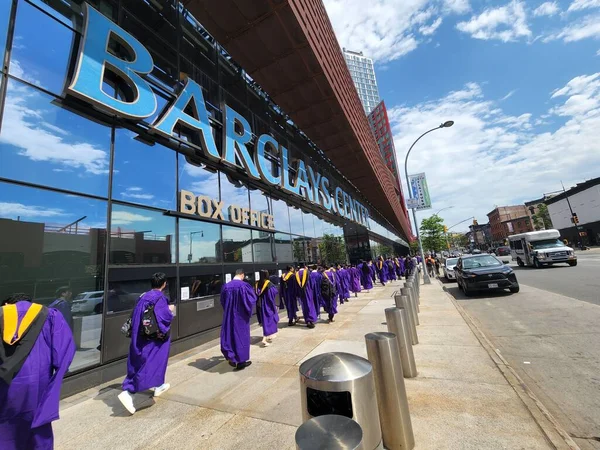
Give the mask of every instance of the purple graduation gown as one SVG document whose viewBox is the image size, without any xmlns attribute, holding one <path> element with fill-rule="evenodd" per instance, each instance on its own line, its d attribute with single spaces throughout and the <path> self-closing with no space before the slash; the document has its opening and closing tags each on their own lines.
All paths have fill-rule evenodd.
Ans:
<svg viewBox="0 0 600 450">
<path fill-rule="evenodd" d="M 168 307 L 168 302 L 161 290 L 153 289 L 141 295 L 132 314 L 131 340 L 127 364 L 127 375 L 122 384 L 122 389 L 132 393 L 139 392 L 160 386 L 165 382 L 165 377 L 168 361 L 171 340 L 169 334 L 170 327 L 173 317 Z M 141 323 L 144 309 L 153 304 L 159 331 L 168 336 L 165 340 L 151 339 L 144 336 L 141 330 Z"/>
<path fill-rule="evenodd" d="M 238 279 L 235 279 L 225 284 L 221 292 L 220 299 L 223 310 L 223 319 L 220 337 L 222 353 L 227 360 L 236 364 L 248 361 L 250 357 L 250 320 L 253 308 L 257 300 L 256 294 L 253 288 L 246 282 Z"/>
<path fill-rule="evenodd" d="M 358 268 L 354 267 L 348 270 L 350 270 L 351 277 L 351 281 L 350 290 L 355 293 L 361 292 L 360 272 L 359 272 Z"/>
<path fill-rule="evenodd" d="M 278 332 L 279 312 L 276 303 L 277 289 L 270 281 L 263 292 L 259 297 L 261 302 L 262 320 L 263 336 L 268 337 Z M 258 283 L 257 295 L 259 295 L 262 288 L 262 282 Z"/>
<path fill-rule="evenodd" d="M 373 288 L 373 282 L 371 276 L 371 266 L 366 263 L 362 263 L 360 268 L 361 282 L 362 285 L 365 290 L 369 290 Z"/>
<path fill-rule="evenodd" d="M 292 273 L 285 282 L 285 278 L 286 274 L 283 275 L 280 280 L 280 298 L 283 299 L 287 313 L 288 320 L 297 320 L 297 316 L 298 306 L 297 299 L 299 295 L 299 288 L 295 278 L 295 274 Z"/>
<path fill-rule="evenodd" d="M 373 263 L 369 265 L 372 282 L 375 282 L 376 278 L 376 272 L 375 263 L 374 265 Z"/>
<path fill-rule="evenodd" d="M 62 314 L 54 309 L 49 309 L 45 323 L 22 367 L 9 385 L 0 380 L 0 450 L 44 449 L 53 450 L 53 435 L 51 422 L 59 418 L 59 404 L 61 384 L 75 353 L 75 346 L 71 330 Z M 22 321 L 31 303 L 23 301 L 17 303 L 18 323 Z"/>
<path fill-rule="evenodd" d="M 321 287 L 322 275 L 318 270 L 314 270 L 308 275 L 312 279 L 313 291 L 313 299 L 315 303 L 315 308 L 318 316 L 321 308 L 324 307 L 325 303 L 321 293 Z"/>
<path fill-rule="evenodd" d="M 377 275 L 378 273 L 379 280 L 383 286 L 388 281 L 387 276 L 387 266 L 385 262 L 386 261 L 379 261 L 374 265 L 376 265 Z"/>
<path fill-rule="evenodd" d="M 388 280 L 393 280 L 395 281 L 397 279 L 396 274 L 395 266 L 393 261 L 391 260 L 387 260 L 386 262 L 388 270 L 387 272 L 388 278 Z"/>
<path fill-rule="evenodd" d="M 404 263 L 402 258 L 396 258 L 394 261 L 396 269 L 396 272 L 399 279 L 403 276 L 404 272 Z"/>
<path fill-rule="evenodd" d="M 338 313 L 337 306 L 337 295 L 333 295 L 330 299 L 324 298 L 325 306 L 324 308 L 327 313 L 331 315 L 334 315 Z M 327 277 L 337 289 L 337 274 L 332 271 L 323 271 L 323 276 Z"/>
<path fill-rule="evenodd" d="M 317 313 L 314 301 L 314 278 L 307 274 L 305 285 L 304 287 L 299 285 L 299 294 L 304 320 L 306 323 L 310 322 L 315 323 L 317 320 Z M 296 274 L 296 278 L 302 283 L 304 271 L 309 269 L 300 269 Z"/>
</svg>

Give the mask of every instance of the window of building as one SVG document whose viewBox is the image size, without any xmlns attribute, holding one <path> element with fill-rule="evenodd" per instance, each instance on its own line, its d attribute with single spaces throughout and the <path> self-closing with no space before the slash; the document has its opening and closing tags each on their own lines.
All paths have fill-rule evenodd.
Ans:
<svg viewBox="0 0 600 450">
<path fill-rule="evenodd" d="M 252 248 L 252 240 L 251 231 L 248 229 L 229 226 L 222 226 L 222 240 L 217 243 L 217 252 L 221 252 L 224 263 L 253 263 Z"/>
<path fill-rule="evenodd" d="M 278 263 L 285 263 L 294 261 L 293 257 L 292 246 L 292 239 L 289 234 L 281 233 L 276 233 L 274 236 L 274 243 L 276 259 Z"/>
<path fill-rule="evenodd" d="M 235 205 L 244 208 L 250 208 L 248 189 L 241 181 L 237 180 L 225 173 L 221 172 L 220 174 L 220 187 L 221 195 L 220 199 L 226 202 L 227 205 Z M 223 214 L 226 220 L 229 220 L 229 213 L 228 209 L 223 209 Z"/>
<path fill-rule="evenodd" d="M 302 217 L 302 212 L 297 207 L 290 206 L 289 209 L 291 233 L 299 235 L 304 235 L 304 231 Z"/>
<path fill-rule="evenodd" d="M 218 224 L 196 220 L 179 219 L 179 263 L 202 264 L 213 264 L 221 261 L 221 255 L 218 248 L 221 238 L 221 228 Z"/>
<path fill-rule="evenodd" d="M 284 201 L 273 198 L 271 200 L 274 219 L 275 229 L 282 232 L 286 233 L 290 233 L 290 223 L 288 209 L 288 205 Z"/>
<path fill-rule="evenodd" d="M 11 2 L 5 1 L 0 3 L 0 55 L 3 60 L 8 30 L 8 24 L 10 16 L 11 8 Z"/>
</svg>

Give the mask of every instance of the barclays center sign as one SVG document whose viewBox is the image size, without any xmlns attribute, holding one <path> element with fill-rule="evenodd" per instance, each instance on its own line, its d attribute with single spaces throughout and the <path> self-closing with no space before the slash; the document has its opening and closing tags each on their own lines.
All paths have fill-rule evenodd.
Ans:
<svg viewBox="0 0 600 450">
<path fill-rule="evenodd" d="M 150 132 L 172 139 L 178 139 L 174 132 L 177 126 L 193 134 L 195 144 L 185 143 L 194 147 L 212 161 L 245 170 L 248 176 L 319 205 L 325 210 L 366 226 L 368 225 L 368 210 L 338 186 L 332 186 L 329 179 L 302 160 L 294 161 L 296 176 L 291 179 L 289 170 L 290 166 L 288 149 L 267 134 L 261 134 L 253 143 L 251 128 L 247 120 L 226 104 L 222 104 L 223 120 L 223 140 L 220 152 L 214 139 L 201 87 L 189 77 L 175 98 L 150 126 Z M 85 19 L 84 32 L 77 57 L 75 72 L 67 92 L 105 111 L 127 119 L 140 121 L 149 118 L 157 111 L 157 99 L 152 89 L 142 76 L 152 72 L 154 65 L 152 57 L 146 48 L 134 37 L 86 3 L 84 9 Z M 116 98 L 102 89 L 107 70 L 129 88 L 131 98 L 127 100 Z M 119 57 L 110 51 L 116 42 L 126 50 L 127 57 Z M 273 171 L 272 162 L 266 157 L 267 153 L 278 159 L 280 171 Z M 253 148 L 253 157 L 248 149 Z"/>
</svg>

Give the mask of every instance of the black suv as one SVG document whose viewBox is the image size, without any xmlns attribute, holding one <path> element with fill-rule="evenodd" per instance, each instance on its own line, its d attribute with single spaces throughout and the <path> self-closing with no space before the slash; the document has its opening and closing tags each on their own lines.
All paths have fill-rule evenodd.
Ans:
<svg viewBox="0 0 600 450">
<path fill-rule="evenodd" d="M 464 255 L 459 259 L 455 268 L 455 274 L 459 286 L 468 297 L 476 291 L 494 291 L 498 290 L 509 289 L 511 293 L 515 293 L 519 292 L 519 285 L 514 272 L 511 268 L 505 265 L 493 255 L 487 254 L 479 254 L 475 255 Z"/>
</svg>

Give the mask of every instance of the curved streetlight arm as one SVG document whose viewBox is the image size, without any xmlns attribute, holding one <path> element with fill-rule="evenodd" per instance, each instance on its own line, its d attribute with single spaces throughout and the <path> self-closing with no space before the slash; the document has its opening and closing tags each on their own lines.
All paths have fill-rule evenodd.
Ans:
<svg viewBox="0 0 600 450">
<path fill-rule="evenodd" d="M 476 219 L 474 218 L 476 217 L 472 216 L 468 218 L 463 220 L 452 226 L 447 229 L 449 230 L 469 220 Z"/>
<path fill-rule="evenodd" d="M 408 188 L 409 192 L 408 191 L 409 197 L 410 198 L 412 198 L 408 177 L 407 164 L 408 158 L 413 148 L 418 141 L 427 134 L 438 129 L 439 129 L 443 128 L 443 124 L 439 126 L 431 129 L 427 131 L 417 138 L 413 143 L 409 149 L 405 157 L 405 175 Z"/>
</svg>

